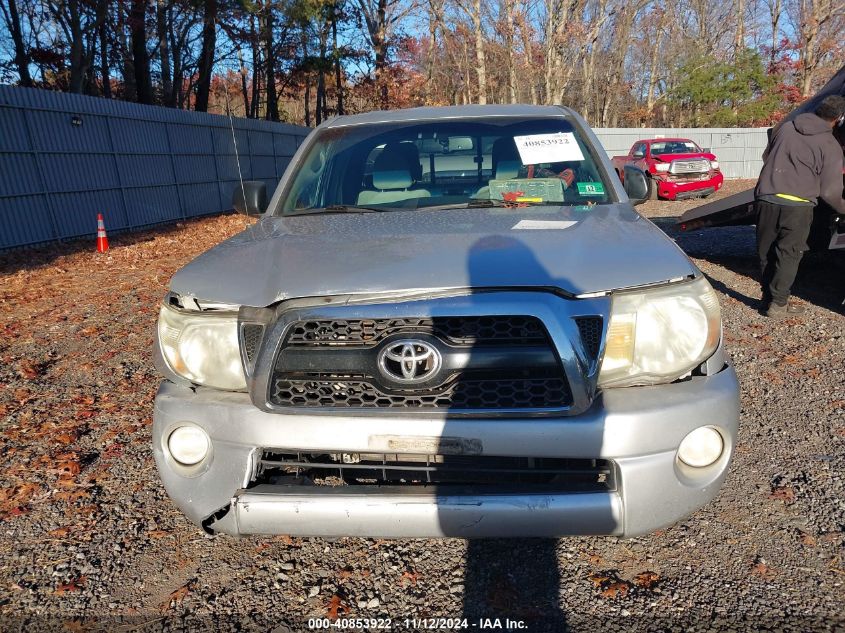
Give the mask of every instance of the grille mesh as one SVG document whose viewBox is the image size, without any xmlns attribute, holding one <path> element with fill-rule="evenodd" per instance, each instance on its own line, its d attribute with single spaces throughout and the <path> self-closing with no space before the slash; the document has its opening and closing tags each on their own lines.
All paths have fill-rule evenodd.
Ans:
<svg viewBox="0 0 845 633">
<path fill-rule="evenodd" d="M 601 317 L 595 317 L 582 317 L 576 318 L 576 323 L 585 348 L 592 359 L 597 360 L 600 348 L 603 322 Z"/>
<path fill-rule="evenodd" d="M 710 161 L 702 159 L 698 159 L 696 160 L 682 161 L 678 160 L 672 161 L 669 172 L 675 174 L 704 173 L 710 171 Z"/>
<path fill-rule="evenodd" d="M 434 408 L 481 409 L 561 408 L 571 404 L 572 397 L 567 381 L 559 377 L 545 377 L 522 379 L 468 378 L 462 377 L 437 389 L 395 392 L 384 391 L 363 377 L 317 376 L 295 378 L 277 378 L 272 385 L 271 403 L 281 406 L 305 407 L 430 409 Z"/>
<path fill-rule="evenodd" d="M 264 326 L 259 324 L 244 324 L 242 327 L 242 338 L 245 354 L 249 363 L 253 363 L 255 359 L 261 339 L 263 335 Z"/>
<path fill-rule="evenodd" d="M 376 344 L 388 336 L 405 331 L 416 334 L 429 333 L 453 344 L 466 345 L 487 342 L 509 342 L 515 344 L 547 341 L 545 329 L 537 318 L 524 316 L 483 316 L 477 317 L 416 318 L 384 319 L 328 320 L 299 321 L 292 326 L 285 343 L 289 346 L 368 346 Z"/>
</svg>

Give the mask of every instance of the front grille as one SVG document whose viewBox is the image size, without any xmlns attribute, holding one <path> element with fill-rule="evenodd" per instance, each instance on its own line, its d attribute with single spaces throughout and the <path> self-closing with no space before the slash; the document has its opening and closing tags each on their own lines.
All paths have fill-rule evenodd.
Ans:
<svg viewBox="0 0 845 633">
<path fill-rule="evenodd" d="M 314 320 L 296 322 L 291 327 L 285 342 L 286 346 L 374 346 L 389 336 L 405 332 L 417 334 L 424 333 L 434 335 L 451 344 L 462 345 L 503 341 L 515 343 L 542 342 L 546 340 L 545 328 L 537 318 L 525 316 L 484 316 L 480 317 L 407 318 L 385 319 Z"/>
<path fill-rule="evenodd" d="M 672 161 L 669 171 L 669 173 L 674 174 L 704 173 L 710 171 L 710 162 L 705 159 L 684 161 L 678 160 Z"/>
<path fill-rule="evenodd" d="M 378 387 L 371 381 L 359 376 L 314 374 L 310 376 L 295 377 L 285 376 L 275 378 L 272 387 L 271 402 L 277 406 L 301 407 L 433 409 L 460 409 L 483 410 L 563 408 L 571 404 L 572 398 L 568 382 L 559 376 L 537 377 L 533 378 L 460 376 L 436 388 L 420 390 L 389 390 Z"/>
<path fill-rule="evenodd" d="M 462 410 L 482 413 L 486 411 L 563 409 L 573 404 L 570 387 L 545 327 L 538 318 L 530 316 L 456 316 L 446 317 L 304 320 L 291 324 L 278 353 L 268 387 L 268 401 L 272 406 L 311 408 L 417 410 Z M 415 385 L 398 382 L 377 363 L 381 353 L 395 341 L 420 340 L 435 348 L 442 358 L 442 366 L 429 380 Z"/>
<path fill-rule="evenodd" d="M 559 491 L 582 492 L 603 492 L 616 490 L 615 469 L 610 461 L 593 459 L 547 458 L 471 455 L 436 455 L 380 453 L 310 453 L 288 449 L 263 449 L 252 481 L 256 484 L 311 484 L 321 486 L 381 485 L 411 487 L 460 485 L 485 487 L 526 486 L 550 488 Z"/>
</svg>

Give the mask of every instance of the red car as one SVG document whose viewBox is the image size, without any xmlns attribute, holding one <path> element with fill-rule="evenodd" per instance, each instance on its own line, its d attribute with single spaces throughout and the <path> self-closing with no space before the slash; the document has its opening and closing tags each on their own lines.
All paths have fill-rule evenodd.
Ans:
<svg viewBox="0 0 845 633">
<path fill-rule="evenodd" d="M 613 157 L 612 161 L 620 180 L 624 180 L 624 164 L 631 164 L 643 170 L 649 177 L 649 199 L 660 198 L 674 200 L 696 197 L 706 197 L 720 189 L 724 179 L 715 156 L 711 153 L 703 150 L 692 140 L 680 138 L 658 138 L 636 141 L 627 155 Z"/>
</svg>

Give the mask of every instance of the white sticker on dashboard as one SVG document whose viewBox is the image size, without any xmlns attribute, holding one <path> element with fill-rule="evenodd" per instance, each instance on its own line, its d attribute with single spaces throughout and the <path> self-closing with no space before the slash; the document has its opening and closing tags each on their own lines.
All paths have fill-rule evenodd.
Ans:
<svg viewBox="0 0 845 633">
<path fill-rule="evenodd" d="M 523 164 L 528 165 L 553 162 L 574 161 L 583 161 L 584 157 L 573 133 L 560 133 L 515 136 L 514 140 Z"/>
<path fill-rule="evenodd" d="M 520 221 L 512 227 L 512 230 L 541 230 L 545 229 L 560 230 L 569 228 L 577 223 L 577 221 L 542 220 L 527 220 L 525 219 Z"/>
</svg>

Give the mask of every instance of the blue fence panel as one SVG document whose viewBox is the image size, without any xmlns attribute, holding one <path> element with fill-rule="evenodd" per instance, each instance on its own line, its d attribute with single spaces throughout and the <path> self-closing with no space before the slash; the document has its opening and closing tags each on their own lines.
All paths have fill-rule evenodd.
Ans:
<svg viewBox="0 0 845 633">
<path fill-rule="evenodd" d="M 0 118 L 0 152 L 14 152 L 27 151 L 32 149 L 28 136 L 24 110 L 18 110 L 8 109 Z"/>
<path fill-rule="evenodd" d="M 125 213 L 120 189 L 99 190 L 66 193 L 50 194 L 50 202 L 59 233 L 58 238 L 67 239 L 83 235 L 92 231 L 96 232 L 96 217 L 98 213 L 103 213 L 107 228 L 111 230 L 124 230 L 132 228 Z"/>
<path fill-rule="evenodd" d="M 39 182 L 33 177 L 37 172 L 37 166 L 36 155 L 29 153 L 17 153 L 15 154 L 0 154 L 0 191 L 5 196 L 23 195 L 41 193 L 43 189 Z"/>
<path fill-rule="evenodd" d="M 92 191 L 121 188 L 114 156 L 109 154 L 87 154 L 84 160 L 76 160 L 75 155 L 69 156 L 66 152 L 56 154 L 41 154 L 39 158 L 45 183 L 46 190 L 52 192 Z"/>
<path fill-rule="evenodd" d="M 186 218 L 218 213 L 230 208 L 231 195 L 238 181 L 238 167 L 233 140 L 233 127 L 243 179 L 262 179 L 272 192 L 291 156 L 311 129 L 291 125 L 198 113 L 32 89 L 0 86 L 0 249 L 96 235 L 96 213 L 103 213 L 109 231 L 132 230 Z"/>
<path fill-rule="evenodd" d="M 30 243 L 51 241 L 59 238 L 54 231 L 45 195 L 36 196 L 0 197 L 0 225 L 2 229 L 0 233 L 0 248 L 7 248 Z"/>
</svg>

